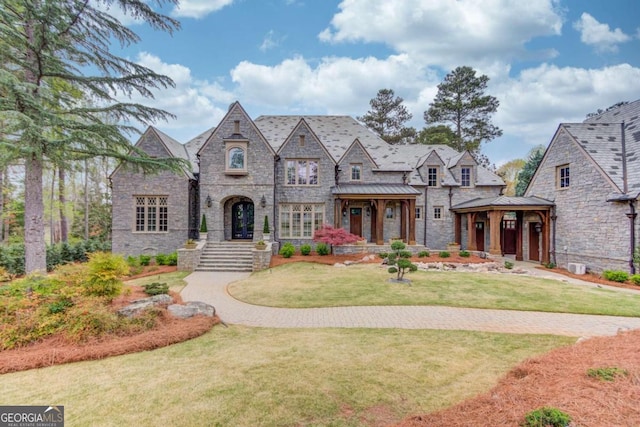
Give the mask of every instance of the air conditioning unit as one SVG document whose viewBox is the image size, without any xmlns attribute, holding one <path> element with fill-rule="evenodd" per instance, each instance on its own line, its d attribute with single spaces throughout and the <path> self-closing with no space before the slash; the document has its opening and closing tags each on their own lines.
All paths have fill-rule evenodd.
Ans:
<svg viewBox="0 0 640 427">
<path fill-rule="evenodd" d="M 577 263 L 568 263 L 568 271 L 573 274 L 582 275 L 586 274 L 586 266 L 585 264 Z"/>
</svg>

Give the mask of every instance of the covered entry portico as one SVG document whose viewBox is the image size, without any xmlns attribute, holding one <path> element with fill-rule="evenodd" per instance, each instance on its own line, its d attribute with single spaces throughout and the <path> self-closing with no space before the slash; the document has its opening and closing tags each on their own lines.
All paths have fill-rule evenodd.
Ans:
<svg viewBox="0 0 640 427">
<path fill-rule="evenodd" d="M 387 238 L 399 237 L 410 245 L 416 245 L 416 199 L 422 193 L 411 186 L 403 184 L 341 184 L 332 188 L 332 193 L 334 197 L 334 224 L 336 228 L 342 227 L 343 221 L 348 219 L 349 226 L 348 231 L 363 237 L 369 235 L 371 241 L 379 245 L 384 245 L 386 233 Z M 366 233 L 366 226 L 370 231 Z"/>
<path fill-rule="evenodd" d="M 466 219 L 466 241 L 468 250 L 484 250 L 484 241 L 478 242 L 479 236 L 485 236 L 484 230 L 487 230 L 489 239 L 489 254 L 501 256 L 508 254 L 514 254 L 516 260 L 524 260 L 523 254 L 527 252 L 527 260 L 540 262 L 545 264 L 550 262 L 551 244 L 552 212 L 555 204 L 548 200 L 536 197 L 522 197 L 500 196 L 493 198 L 480 198 L 461 203 L 451 207 L 451 211 L 455 213 L 455 238 L 458 243 L 462 241 L 462 224 Z M 483 228 L 483 233 L 478 233 L 479 228 Z M 523 232 L 527 229 L 528 233 Z"/>
</svg>

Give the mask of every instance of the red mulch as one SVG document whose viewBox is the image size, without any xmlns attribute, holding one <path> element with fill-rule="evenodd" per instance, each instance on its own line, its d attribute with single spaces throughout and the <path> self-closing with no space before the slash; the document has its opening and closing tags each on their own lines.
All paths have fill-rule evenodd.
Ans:
<svg viewBox="0 0 640 427">
<path fill-rule="evenodd" d="M 588 427 L 615 426 L 640 426 L 640 330 L 621 332 L 617 336 L 592 338 L 571 346 L 554 350 L 542 356 L 524 361 L 513 369 L 490 391 L 449 408 L 431 414 L 411 416 L 400 423 L 396 427 L 417 427 L 438 426 L 457 427 L 480 426 L 520 426 L 528 412 L 545 406 L 558 408 L 572 417 L 572 426 Z M 587 376 L 588 368 L 614 367 L 627 370 L 628 374 L 609 382 Z"/>
<path fill-rule="evenodd" d="M 273 255 L 271 262 L 270 267 L 275 267 L 284 264 L 294 262 L 309 262 L 330 265 L 347 261 L 367 263 L 380 263 L 381 259 L 375 254 L 373 260 L 362 261 L 363 258 L 371 254 L 363 253 L 358 254 L 342 255 L 330 255 L 322 256 L 315 254 L 311 254 L 307 256 L 299 255 L 295 255 L 289 258 L 285 258 L 279 255 Z M 461 257 L 453 252 L 449 258 L 441 258 L 433 255 L 421 258 L 415 257 L 411 258 L 411 262 L 434 262 L 457 263 L 476 263 L 491 262 L 491 259 L 486 259 L 473 255 L 469 257 Z"/>
</svg>

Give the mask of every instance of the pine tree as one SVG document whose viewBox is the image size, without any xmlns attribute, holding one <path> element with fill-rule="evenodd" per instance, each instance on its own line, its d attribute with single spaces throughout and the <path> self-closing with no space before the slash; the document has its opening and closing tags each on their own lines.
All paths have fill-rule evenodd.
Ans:
<svg viewBox="0 0 640 427">
<path fill-rule="evenodd" d="M 427 124 L 451 124 L 456 137 L 451 146 L 458 151 L 468 151 L 479 155 L 481 142 L 490 141 L 502 135 L 502 130 L 491 123 L 491 115 L 497 111 L 500 102 L 494 97 L 485 94 L 489 78 L 484 75 L 477 77 L 475 70 L 467 66 L 457 68 L 447 75 L 442 83 L 438 85 L 438 93 L 428 110 L 424 112 L 424 118 Z"/>
<path fill-rule="evenodd" d="M 163 168 L 177 169 L 186 165 L 178 159 L 155 159 L 132 147 L 127 137 L 138 130 L 130 123 L 146 124 L 173 116 L 168 112 L 135 103 L 118 102 L 117 97 L 135 94 L 151 98 L 153 89 L 173 87 L 172 79 L 110 52 L 112 39 L 124 46 L 137 42 L 139 37 L 117 19 L 97 7 L 120 7 L 128 14 L 146 22 L 153 28 L 171 33 L 179 28 L 179 22 L 156 12 L 143 0 L 4 0 L 0 8 L 0 94 L 0 121 L 6 125 L 1 142 L 4 153 L 12 159 L 23 159 L 25 166 L 25 268 L 27 272 L 44 271 L 46 267 L 44 232 L 43 173 L 45 162 L 61 163 L 65 160 L 101 156 L 116 158 L 138 169 L 151 172 Z M 175 4 L 178 0 L 155 0 L 156 5 Z M 96 75 L 85 75 L 94 68 Z M 82 94 L 80 101 L 77 97 L 78 92 Z"/>
<path fill-rule="evenodd" d="M 412 115 L 403 104 L 404 99 L 398 96 L 394 98 L 394 91 L 391 89 L 380 89 L 376 97 L 370 100 L 371 109 L 364 115 L 356 118 L 386 141 L 391 144 L 407 142 L 415 137 L 416 132 L 414 128 L 404 126 L 407 121 L 411 120 Z"/>
<path fill-rule="evenodd" d="M 527 161 L 517 176 L 517 183 L 515 189 L 515 196 L 523 196 L 544 155 L 545 150 L 544 146 L 540 145 L 533 148 L 529 153 L 527 157 Z"/>
</svg>

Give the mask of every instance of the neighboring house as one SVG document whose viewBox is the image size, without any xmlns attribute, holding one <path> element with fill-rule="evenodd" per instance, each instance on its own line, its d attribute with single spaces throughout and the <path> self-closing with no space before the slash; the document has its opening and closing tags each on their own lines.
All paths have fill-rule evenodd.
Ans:
<svg viewBox="0 0 640 427">
<path fill-rule="evenodd" d="M 526 196 L 535 196 L 552 201 L 555 205 L 555 220 L 552 224 L 550 252 L 558 264 L 565 267 L 569 262 L 585 264 L 589 270 L 619 269 L 634 272 L 633 255 L 639 230 L 636 218 L 637 203 L 640 189 L 640 99 L 590 118 L 581 123 L 566 123 L 560 124 L 547 149 L 541 162 L 526 191 Z"/>
<path fill-rule="evenodd" d="M 381 245 L 393 238 L 403 238 L 408 244 L 443 250 L 449 242 L 458 241 L 463 246 L 484 251 L 485 245 L 500 248 L 492 239 L 487 216 L 473 215 L 473 222 L 463 220 L 465 213 L 455 213 L 452 207 L 474 200 L 494 199 L 501 194 L 505 184 L 496 174 L 478 165 L 469 153 L 459 153 L 447 146 L 435 145 L 390 145 L 349 116 L 261 116 L 253 121 L 236 101 L 218 125 L 183 145 L 153 128 L 149 128 L 135 145 L 152 155 L 181 157 L 190 161 L 193 169 L 180 174 L 141 175 L 120 167 L 112 173 L 113 209 L 113 252 L 129 255 L 175 251 L 188 238 L 198 238 L 198 226 L 202 214 L 206 215 L 208 228 L 207 241 L 258 240 L 262 238 L 262 226 L 265 215 L 269 218 L 273 238 L 280 242 L 290 242 L 297 246 L 311 242 L 314 230 L 327 223 L 359 235 L 372 245 Z M 500 236 L 501 222 L 497 221 L 493 235 Z"/>
</svg>

